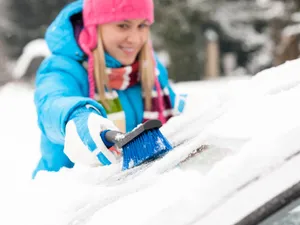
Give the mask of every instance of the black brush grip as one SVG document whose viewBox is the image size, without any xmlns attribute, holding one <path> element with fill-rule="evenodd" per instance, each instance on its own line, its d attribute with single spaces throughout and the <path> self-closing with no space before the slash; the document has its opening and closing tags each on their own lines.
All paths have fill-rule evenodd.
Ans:
<svg viewBox="0 0 300 225">
<path fill-rule="evenodd" d="M 152 129 L 159 128 L 162 126 L 162 122 L 161 121 L 156 119 L 154 119 L 146 121 L 143 125 L 145 131 L 148 130 Z"/>
<path fill-rule="evenodd" d="M 118 148 L 122 148 L 125 145 L 130 142 L 144 132 L 148 130 L 161 128 L 162 124 L 160 120 L 152 119 L 154 120 L 149 120 L 135 128 L 131 132 L 124 134 L 118 131 L 110 131 L 106 132 L 105 137 L 107 140 L 115 144 Z M 123 138 L 117 138 L 121 136 L 122 134 Z"/>
<path fill-rule="evenodd" d="M 118 131 L 117 131 L 109 130 L 111 131 L 107 131 L 105 135 L 106 140 L 115 144 L 119 141 L 117 139 L 116 137 L 121 134 L 121 135 L 125 135 L 124 134 Z"/>
</svg>

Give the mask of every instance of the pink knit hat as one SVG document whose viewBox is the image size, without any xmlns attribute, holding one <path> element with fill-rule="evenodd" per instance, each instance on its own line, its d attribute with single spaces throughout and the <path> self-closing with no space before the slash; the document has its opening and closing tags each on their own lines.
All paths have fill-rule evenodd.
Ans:
<svg viewBox="0 0 300 225">
<path fill-rule="evenodd" d="M 83 7 L 83 19 L 84 27 L 80 34 L 79 39 L 79 44 L 82 49 L 88 56 L 88 69 L 89 91 L 89 96 L 94 98 L 95 91 L 94 89 L 95 85 L 93 73 L 94 73 L 94 61 L 93 57 L 92 52 L 97 46 L 97 25 L 107 23 L 133 19 L 147 19 L 150 23 L 154 23 L 154 9 L 153 0 L 85 0 Z"/>
</svg>

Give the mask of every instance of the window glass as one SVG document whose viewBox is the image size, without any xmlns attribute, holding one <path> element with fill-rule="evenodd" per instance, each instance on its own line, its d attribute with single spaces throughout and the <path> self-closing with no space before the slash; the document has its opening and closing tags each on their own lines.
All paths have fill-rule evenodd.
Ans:
<svg viewBox="0 0 300 225">
<path fill-rule="evenodd" d="M 270 217 L 265 220 L 261 223 L 258 225 L 299 225 L 300 223 L 300 199 L 297 199 L 297 200 L 291 203 L 285 207 L 278 211 Z"/>
</svg>

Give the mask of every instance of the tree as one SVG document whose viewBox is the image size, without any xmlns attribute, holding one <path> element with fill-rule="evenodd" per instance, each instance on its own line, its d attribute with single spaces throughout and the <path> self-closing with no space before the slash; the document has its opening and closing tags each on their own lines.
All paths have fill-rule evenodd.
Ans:
<svg viewBox="0 0 300 225">
<path fill-rule="evenodd" d="M 169 77 L 176 81 L 198 80 L 202 78 L 204 69 L 203 63 L 204 57 L 204 38 L 202 34 L 201 25 L 202 24 L 204 15 L 191 8 L 187 0 L 174 0 L 170 1 L 164 0 L 155 1 L 156 13 L 155 18 L 157 23 L 153 26 L 154 40 L 154 48 L 161 50 L 165 50 L 170 54 L 171 63 L 168 69 L 169 69 Z"/>
<path fill-rule="evenodd" d="M 55 17 L 65 4 L 73 0 L 21 0 L 1 0 L 1 9 L 0 18 L 2 22 L 0 25 L 0 37 L 1 51 L 10 59 L 16 59 L 21 53 L 23 47 L 30 41 L 34 39 L 43 37 L 46 29 Z"/>
</svg>

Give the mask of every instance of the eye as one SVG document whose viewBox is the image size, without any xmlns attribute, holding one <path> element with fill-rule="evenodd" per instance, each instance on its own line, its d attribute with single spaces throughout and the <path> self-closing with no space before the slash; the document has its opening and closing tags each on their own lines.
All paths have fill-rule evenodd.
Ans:
<svg viewBox="0 0 300 225">
<path fill-rule="evenodd" d="M 128 29 L 129 27 L 129 25 L 127 24 L 118 24 L 118 27 L 122 29 Z"/>
<path fill-rule="evenodd" d="M 149 25 L 145 23 L 146 24 L 141 24 L 140 23 L 139 28 L 143 29 L 144 28 L 148 28 L 149 26 Z"/>
</svg>

